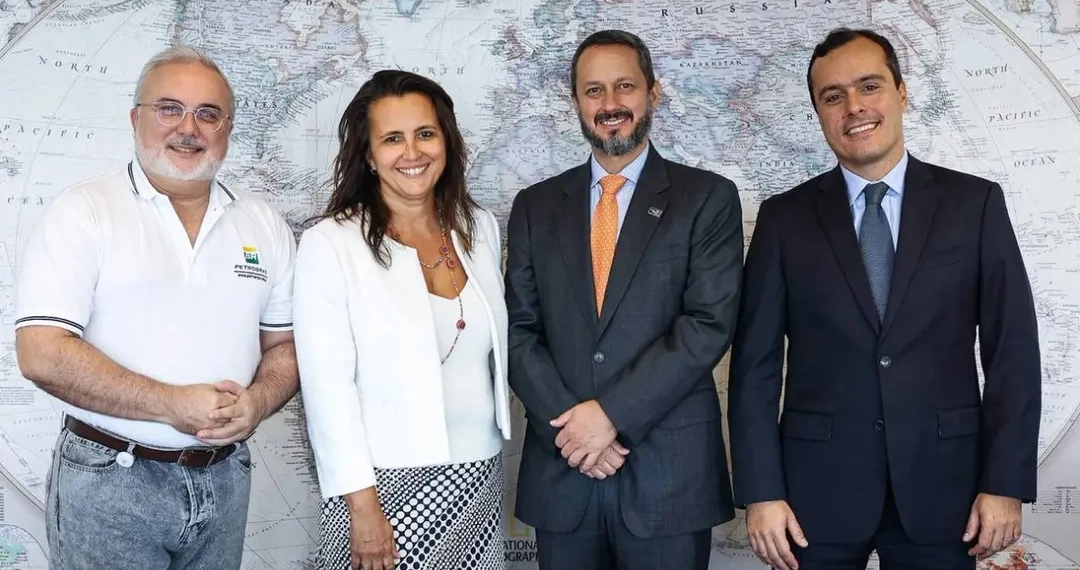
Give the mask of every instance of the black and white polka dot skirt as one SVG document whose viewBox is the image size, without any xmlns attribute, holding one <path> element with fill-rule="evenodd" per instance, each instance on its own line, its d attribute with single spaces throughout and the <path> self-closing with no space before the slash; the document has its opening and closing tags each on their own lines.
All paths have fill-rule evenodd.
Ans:
<svg viewBox="0 0 1080 570">
<path fill-rule="evenodd" d="M 504 474 L 501 454 L 485 460 L 420 468 L 376 469 L 376 486 L 382 508 L 394 531 L 401 560 L 396 570 L 502 570 L 506 569 L 501 516 Z M 319 570 L 346 570 L 350 569 L 349 534 L 350 518 L 347 505 L 342 497 L 333 497 L 322 503 L 320 524 L 321 534 L 316 566 Z"/>
</svg>

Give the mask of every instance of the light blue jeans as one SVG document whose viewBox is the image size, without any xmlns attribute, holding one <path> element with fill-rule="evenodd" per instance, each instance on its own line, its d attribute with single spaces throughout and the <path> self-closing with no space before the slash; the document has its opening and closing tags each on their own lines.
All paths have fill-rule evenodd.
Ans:
<svg viewBox="0 0 1080 570">
<path fill-rule="evenodd" d="M 63 428 L 57 441 L 47 482 L 46 530 L 49 545 L 51 570 L 99 570 L 108 568 L 150 570 L 227 570 L 240 568 L 250 491 L 251 456 L 245 442 L 228 457 L 209 467 L 189 467 L 137 458 L 132 466 L 126 468 L 116 462 L 117 451 L 80 437 Z"/>
</svg>

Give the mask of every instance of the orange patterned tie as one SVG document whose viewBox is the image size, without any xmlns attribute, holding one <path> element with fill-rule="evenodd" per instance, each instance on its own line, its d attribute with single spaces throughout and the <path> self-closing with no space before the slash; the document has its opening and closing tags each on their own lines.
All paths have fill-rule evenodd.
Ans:
<svg viewBox="0 0 1080 570">
<path fill-rule="evenodd" d="M 600 315 L 615 250 L 618 224 L 618 206 L 616 195 L 626 182 L 626 178 L 617 174 L 610 174 L 603 177 L 600 181 L 602 192 L 595 212 L 591 230 L 591 248 L 597 313 Z"/>
</svg>

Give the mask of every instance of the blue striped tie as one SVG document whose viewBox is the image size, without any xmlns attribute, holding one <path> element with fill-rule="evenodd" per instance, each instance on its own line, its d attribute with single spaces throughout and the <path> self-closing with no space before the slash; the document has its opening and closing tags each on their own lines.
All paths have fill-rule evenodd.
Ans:
<svg viewBox="0 0 1080 570">
<path fill-rule="evenodd" d="M 887 217 L 881 206 L 881 202 L 889 187 L 884 182 L 878 182 L 867 185 L 863 190 L 865 201 L 865 208 L 861 223 L 859 235 L 861 253 L 870 283 L 879 318 L 883 320 L 887 306 L 894 254 L 892 235 Z"/>
</svg>

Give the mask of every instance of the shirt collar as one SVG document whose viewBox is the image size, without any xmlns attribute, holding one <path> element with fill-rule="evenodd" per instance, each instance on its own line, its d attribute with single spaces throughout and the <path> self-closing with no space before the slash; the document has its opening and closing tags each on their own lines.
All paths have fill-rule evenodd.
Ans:
<svg viewBox="0 0 1080 570">
<path fill-rule="evenodd" d="M 851 206 L 862 192 L 866 185 L 876 182 L 883 182 L 894 192 L 898 195 L 902 196 L 904 191 L 904 182 L 908 160 L 908 154 L 906 149 L 901 159 L 884 177 L 877 181 L 869 181 L 854 173 L 842 166 L 840 167 L 846 184 L 849 200 Z"/>
<path fill-rule="evenodd" d="M 163 196 L 151 183 L 137 159 L 132 159 L 127 166 L 127 172 L 133 192 L 141 198 L 148 200 Z M 229 205 L 236 200 L 236 195 L 222 183 L 215 178 L 211 186 L 210 205 Z"/>
<path fill-rule="evenodd" d="M 634 186 L 636 186 L 650 151 L 650 143 L 647 142 L 645 147 L 638 156 L 618 173 L 627 178 L 628 182 Z M 599 183 L 600 179 L 609 174 L 597 161 L 593 153 L 590 160 L 592 178 L 591 183 L 594 186 Z"/>
</svg>

